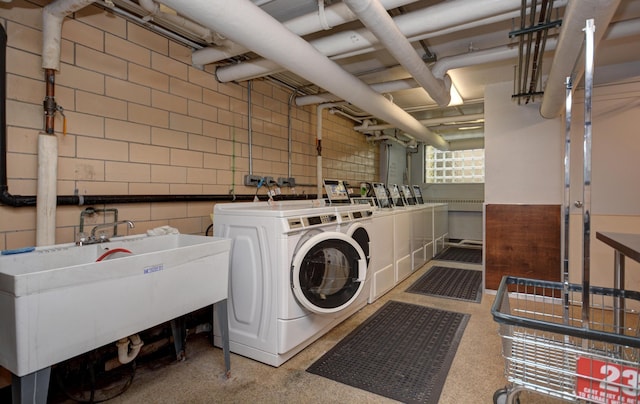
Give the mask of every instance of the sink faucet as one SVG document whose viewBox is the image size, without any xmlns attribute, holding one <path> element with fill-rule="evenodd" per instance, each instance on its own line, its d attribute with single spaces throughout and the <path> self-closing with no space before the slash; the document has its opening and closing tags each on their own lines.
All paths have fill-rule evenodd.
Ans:
<svg viewBox="0 0 640 404">
<path fill-rule="evenodd" d="M 123 221 L 118 221 L 111 223 L 98 224 L 91 230 L 91 234 L 88 242 L 85 242 L 85 244 L 101 242 L 106 242 L 110 240 L 103 235 L 101 235 L 97 240 L 96 236 L 96 232 L 98 229 L 112 227 L 114 228 L 114 235 L 116 229 L 118 225 L 123 224 L 127 224 L 129 228 L 134 228 L 135 224 L 129 220 L 121 220 Z"/>
</svg>

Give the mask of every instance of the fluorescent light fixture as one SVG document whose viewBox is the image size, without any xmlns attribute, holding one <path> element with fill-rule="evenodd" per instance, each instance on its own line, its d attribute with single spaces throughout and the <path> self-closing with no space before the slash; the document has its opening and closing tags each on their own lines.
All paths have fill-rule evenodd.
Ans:
<svg viewBox="0 0 640 404">
<path fill-rule="evenodd" d="M 463 104 L 463 100 L 461 96 L 457 90 L 454 84 L 452 82 L 450 90 L 450 96 L 451 96 L 449 105 L 447 106 L 454 106 L 461 105 Z"/>
</svg>

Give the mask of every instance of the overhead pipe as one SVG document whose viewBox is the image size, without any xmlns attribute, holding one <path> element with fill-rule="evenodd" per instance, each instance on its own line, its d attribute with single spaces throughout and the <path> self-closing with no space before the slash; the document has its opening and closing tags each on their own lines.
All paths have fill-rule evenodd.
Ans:
<svg viewBox="0 0 640 404">
<path fill-rule="evenodd" d="M 516 58 L 518 54 L 518 48 L 511 45 L 504 45 L 482 50 L 475 50 L 471 52 L 441 58 L 431 67 L 431 71 L 436 78 L 443 78 L 449 70 Z M 603 39 L 608 40 L 635 35 L 640 32 L 640 19 L 632 19 L 610 24 Z M 418 87 L 418 83 L 412 79 L 402 79 L 370 84 L 371 89 L 380 93 L 399 91 Z M 298 106 L 314 105 L 323 102 L 333 102 L 340 101 L 340 98 L 330 93 L 325 92 L 317 94 L 296 97 L 295 101 Z M 550 51 L 556 49 L 558 38 L 547 38 L 545 50 Z"/>
<path fill-rule="evenodd" d="M 566 8 L 554 58 L 551 65 L 551 70 L 548 76 L 540 109 L 542 117 L 551 119 L 560 115 L 564 107 L 566 93 L 564 84 L 567 77 L 571 77 L 574 83 L 579 82 L 584 72 L 584 66 L 579 62 L 583 57 L 584 50 L 582 45 L 584 40 L 583 28 L 586 20 L 593 19 L 596 27 L 607 27 L 620 3 L 620 0 L 581 0 L 569 2 Z M 607 29 L 599 29 L 595 32 L 594 43 L 596 49 Z"/>
<path fill-rule="evenodd" d="M 370 87 L 373 91 L 380 93 L 385 93 L 415 88 L 419 85 L 415 80 L 411 78 L 404 79 L 384 82 L 371 84 Z M 325 102 L 331 102 L 340 101 L 340 97 L 325 91 L 324 93 L 315 94 L 297 97 L 295 99 L 295 105 L 300 106 L 313 105 Z"/>
<path fill-rule="evenodd" d="M 432 126 L 454 122 L 463 122 L 476 121 L 484 118 L 484 114 L 472 114 L 468 115 L 464 115 L 429 119 L 419 120 L 420 123 L 426 126 Z M 393 128 L 393 125 L 383 124 L 372 125 L 370 124 L 367 123 L 353 127 L 355 128 L 353 129 L 360 132 L 367 132 L 384 130 Z"/>
<path fill-rule="evenodd" d="M 194 23 L 194 22 L 181 16 L 161 11 L 159 4 L 153 0 L 138 0 L 139 5 L 146 11 L 148 12 L 150 17 L 156 17 L 166 21 L 191 33 L 208 43 L 213 43 L 215 35 L 210 29 Z"/>
<path fill-rule="evenodd" d="M 400 31 L 392 18 L 377 0 L 343 0 L 346 5 L 357 15 L 360 20 L 377 38 L 385 47 L 388 52 L 402 65 L 439 106 L 444 107 L 450 103 L 451 99 L 450 90 L 452 81 L 447 77 L 443 80 L 435 77 L 407 39 Z"/>
<path fill-rule="evenodd" d="M 411 41 L 422 39 L 430 36 L 425 33 L 425 28 L 432 32 L 444 29 L 448 32 L 454 32 L 469 28 L 466 24 L 473 23 L 484 18 L 496 17 L 501 20 L 507 20 L 516 16 L 512 12 L 520 9 L 521 0 L 490 0 L 471 2 L 464 0 L 452 0 L 394 17 L 393 20 L 402 34 Z M 355 55 L 355 51 L 363 50 L 369 52 L 374 50 L 377 43 L 376 37 L 366 29 L 346 30 L 330 36 L 317 39 L 309 42 L 321 53 L 332 58 Z M 261 59 L 218 68 L 215 74 L 220 82 L 241 81 L 251 78 L 263 77 L 283 70 L 276 61 Z M 562 1 L 558 1 L 554 3 L 562 4 Z M 487 20 L 481 23 L 491 23 Z"/>
<path fill-rule="evenodd" d="M 231 3 L 221 0 L 197 0 L 186 2 L 175 0 L 163 0 L 162 2 L 187 17 L 203 25 L 215 27 L 217 31 L 236 42 L 244 45 L 266 58 L 277 61 L 288 70 L 324 88 L 365 111 L 396 126 L 418 140 L 434 146 L 439 149 L 447 149 L 448 145 L 441 137 L 431 132 L 409 114 L 379 94 L 375 93 L 364 83 L 345 71 L 338 65 L 321 54 L 310 44 L 287 29 L 275 19 L 248 0 L 235 1 Z M 265 36 L 263 32 L 270 32 L 269 37 Z"/>
<path fill-rule="evenodd" d="M 358 19 L 351 10 L 342 2 L 325 7 L 321 2 L 322 8 L 315 12 L 309 13 L 292 19 L 283 23 L 285 27 L 297 35 L 302 36 L 328 29 Z M 196 65 L 203 65 L 218 62 L 248 52 L 247 48 L 228 39 L 224 39 L 217 47 L 210 47 L 192 52 L 192 63 Z M 400 7 L 415 2 L 415 0 L 380 0 L 380 2 L 386 10 Z"/>
</svg>

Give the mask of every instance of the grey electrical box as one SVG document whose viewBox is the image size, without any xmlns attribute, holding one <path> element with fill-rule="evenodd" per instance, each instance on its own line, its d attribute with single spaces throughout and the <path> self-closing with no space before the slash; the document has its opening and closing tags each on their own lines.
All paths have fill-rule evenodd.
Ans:
<svg viewBox="0 0 640 404">
<path fill-rule="evenodd" d="M 277 181 L 279 187 L 283 187 L 286 186 L 291 187 L 295 187 L 295 178 L 293 177 L 279 177 Z"/>
<path fill-rule="evenodd" d="M 261 176 L 253 175 L 245 175 L 244 180 L 244 185 L 246 186 L 250 186 L 257 187 L 260 182 L 263 178 Z"/>
</svg>

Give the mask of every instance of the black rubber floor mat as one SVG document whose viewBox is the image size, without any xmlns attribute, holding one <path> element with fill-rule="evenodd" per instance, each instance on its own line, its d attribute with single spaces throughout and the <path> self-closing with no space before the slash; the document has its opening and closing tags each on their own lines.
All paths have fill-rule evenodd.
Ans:
<svg viewBox="0 0 640 404">
<path fill-rule="evenodd" d="M 433 266 L 407 289 L 406 292 L 470 301 L 480 303 L 482 296 L 481 286 L 482 280 L 482 272 L 477 270 L 472 270 L 437 266 Z"/>
<path fill-rule="evenodd" d="M 393 301 L 389 301 L 370 317 L 307 369 L 308 372 L 345 384 L 406 403 L 437 403 L 449 370 L 470 315 Z"/>
<path fill-rule="evenodd" d="M 482 264 L 482 248 L 450 247 L 448 247 L 432 259 L 436 260 L 451 261 L 469 263 L 473 263 Z"/>
</svg>

